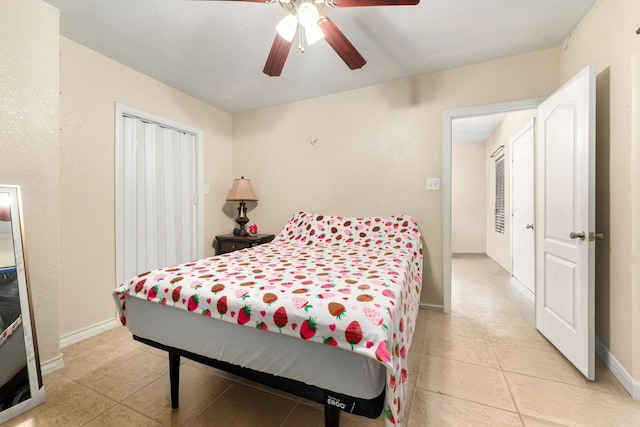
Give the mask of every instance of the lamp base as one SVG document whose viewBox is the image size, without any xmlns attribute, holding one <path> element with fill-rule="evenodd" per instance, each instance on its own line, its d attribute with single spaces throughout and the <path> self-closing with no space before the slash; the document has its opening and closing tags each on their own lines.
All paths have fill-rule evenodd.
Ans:
<svg viewBox="0 0 640 427">
<path fill-rule="evenodd" d="M 249 235 L 250 233 L 246 230 L 245 226 L 250 221 L 246 215 L 246 205 L 244 201 L 241 201 L 238 210 L 238 216 L 235 221 L 238 223 L 240 231 L 239 231 L 238 235 L 244 237 Z"/>
</svg>

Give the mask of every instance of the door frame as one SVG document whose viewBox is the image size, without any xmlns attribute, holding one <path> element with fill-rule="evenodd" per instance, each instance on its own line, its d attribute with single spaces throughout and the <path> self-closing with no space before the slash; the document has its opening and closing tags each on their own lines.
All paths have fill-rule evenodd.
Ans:
<svg viewBox="0 0 640 427">
<path fill-rule="evenodd" d="M 124 184 L 123 180 L 124 168 L 122 160 L 124 139 L 123 134 L 124 130 L 123 115 L 131 116 L 163 126 L 195 135 L 195 161 L 196 165 L 195 176 L 195 189 L 198 200 L 196 206 L 196 250 L 197 260 L 204 257 L 204 234 L 203 163 L 203 131 L 155 114 L 147 112 L 125 104 L 116 102 L 115 107 L 115 221 L 116 259 L 116 279 L 118 284 L 126 279 L 123 275 L 121 258 L 124 250 L 124 243 L 120 237 L 120 233 L 124 223 L 123 194 Z"/>
<path fill-rule="evenodd" d="M 451 259 L 452 255 L 451 248 L 451 220 L 452 208 L 451 204 L 452 170 L 452 121 L 456 119 L 505 112 L 537 108 L 540 103 L 546 98 L 535 98 L 499 103 L 482 105 L 443 111 L 443 170 L 442 183 L 443 223 L 443 309 L 444 313 L 451 313 Z"/>
</svg>

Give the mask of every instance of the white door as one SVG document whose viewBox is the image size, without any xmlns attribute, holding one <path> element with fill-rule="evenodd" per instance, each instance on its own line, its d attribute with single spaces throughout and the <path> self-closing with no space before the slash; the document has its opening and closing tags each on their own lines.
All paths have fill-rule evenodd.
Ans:
<svg viewBox="0 0 640 427">
<path fill-rule="evenodd" d="M 511 139 L 511 166 L 512 242 L 512 280 L 515 286 L 522 290 L 529 299 L 533 301 L 534 295 L 535 252 L 534 215 L 534 119 L 531 119 L 520 132 Z"/>
<path fill-rule="evenodd" d="M 142 272 L 160 267 L 174 265 L 203 257 L 202 235 L 201 164 L 200 134 L 181 125 L 118 105 L 118 138 L 116 144 L 116 267 L 117 281 L 121 282 Z"/>
<path fill-rule="evenodd" d="M 536 247 L 536 327 L 548 339 L 590 380 L 595 379 L 594 287 L 595 187 L 595 67 L 590 64 L 538 107 L 538 143 Z"/>
</svg>

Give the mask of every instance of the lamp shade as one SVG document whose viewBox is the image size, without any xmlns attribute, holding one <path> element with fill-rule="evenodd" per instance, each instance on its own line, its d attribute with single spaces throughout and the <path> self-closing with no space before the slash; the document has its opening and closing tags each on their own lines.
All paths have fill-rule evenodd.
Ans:
<svg viewBox="0 0 640 427">
<path fill-rule="evenodd" d="M 295 36 L 298 26 L 298 20 L 296 16 L 290 14 L 282 19 L 276 27 L 276 30 L 281 37 L 287 41 L 291 42 Z"/>
<path fill-rule="evenodd" d="M 317 24 L 319 16 L 319 12 L 315 5 L 309 2 L 304 2 L 299 6 L 298 11 L 298 19 L 301 25 L 306 28 L 308 26 Z"/>
<path fill-rule="evenodd" d="M 308 25 L 305 29 L 305 35 L 308 46 L 324 38 L 324 34 L 318 24 L 314 24 L 312 25 Z"/>
<path fill-rule="evenodd" d="M 241 177 L 241 179 L 235 179 L 233 184 L 227 196 L 226 201 L 257 201 L 258 199 L 256 194 L 251 184 L 251 180 Z"/>
</svg>

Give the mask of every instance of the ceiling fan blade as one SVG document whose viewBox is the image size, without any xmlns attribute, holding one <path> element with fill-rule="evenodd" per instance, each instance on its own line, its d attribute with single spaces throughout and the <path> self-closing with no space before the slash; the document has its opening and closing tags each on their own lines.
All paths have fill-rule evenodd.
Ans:
<svg viewBox="0 0 640 427">
<path fill-rule="evenodd" d="M 392 6 L 413 5 L 417 5 L 420 0 L 333 0 L 333 4 L 337 7 L 353 7 L 376 6 Z"/>
<path fill-rule="evenodd" d="M 265 3 L 269 3 L 272 1 L 270 0 L 195 0 L 198 1 L 237 1 L 250 2 Z"/>
<path fill-rule="evenodd" d="M 263 70 L 264 73 L 270 76 L 280 76 L 285 63 L 290 51 L 292 45 L 292 41 L 287 41 L 278 34 L 276 35 Z"/>
<path fill-rule="evenodd" d="M 365 65 L 366 61 L 353 45 L 334 23 L 329 18 L 322 16 L 318 22 L 327 42 L 343 60 L 350 69 L 358 69 Z"/>
</svg>

